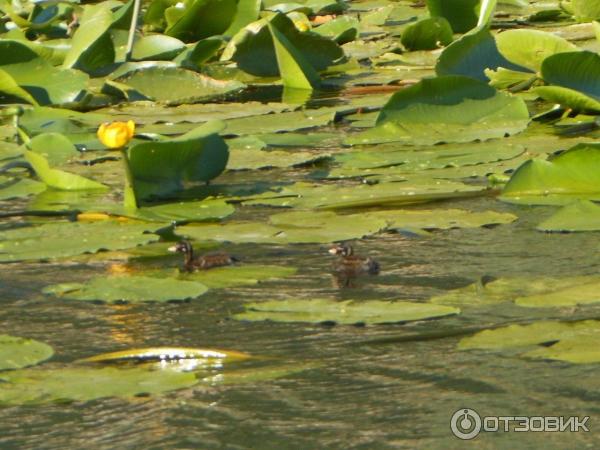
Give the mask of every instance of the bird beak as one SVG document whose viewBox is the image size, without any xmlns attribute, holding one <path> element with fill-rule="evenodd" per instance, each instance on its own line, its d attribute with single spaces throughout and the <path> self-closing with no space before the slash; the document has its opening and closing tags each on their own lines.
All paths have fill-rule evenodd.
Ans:
<svg viewBox="0 0 600 450">
<path fill-rule="evenodd" d="M 170 248 L 169 246 L 167 250 L 170 252 L 177 252 L 177 247 L 175 246 L 171 246 Z"/>
</svg>

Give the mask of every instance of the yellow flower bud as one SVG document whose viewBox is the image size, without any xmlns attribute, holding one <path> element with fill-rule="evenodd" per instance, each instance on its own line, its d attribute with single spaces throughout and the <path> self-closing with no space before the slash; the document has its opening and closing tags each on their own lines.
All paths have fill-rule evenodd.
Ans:
<svg viewBox="0 0 600 450">
<path fill-rule="evenodd" d="M 299 20 L 297 20 L 293 22 L 295 26 L 300 32 L 305 32 L 309 30 L 311 28 L 304 22 Z"/>
<path fill-rule="evenodd" d="M 134 121 L 130 120 L 127 122 L 121 122 L 105 123 L 100 126 L 97 132 L 97 135 L 102 144 L 111 149 L 118 149 L 124 147 L 133 137 L 135 130 L 135 125 Z"/>
</svg>

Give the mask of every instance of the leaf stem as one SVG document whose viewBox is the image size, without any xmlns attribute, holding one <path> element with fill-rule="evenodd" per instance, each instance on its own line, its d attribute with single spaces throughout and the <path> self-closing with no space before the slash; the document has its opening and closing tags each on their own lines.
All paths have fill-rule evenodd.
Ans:
<svg viewBox="0 0 600 450">
<path fill-rule="evenodd" d="M 131 24 L 130 26 L 126 51 L 125 61 L 128 62 L 131 58 L 137 25 L 141 4 L 141 0 L 134 0 L 134 6 L 132 14 Z"/>
</svg>

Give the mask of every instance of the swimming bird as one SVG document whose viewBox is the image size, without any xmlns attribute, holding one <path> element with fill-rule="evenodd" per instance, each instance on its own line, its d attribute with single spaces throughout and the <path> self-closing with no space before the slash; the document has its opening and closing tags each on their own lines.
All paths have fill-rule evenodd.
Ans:
<svg viewBox="0 0 600 450">
<path fill-rule="evenodd" d="M 380 265 L 377 261 L 370 257 L 361 257 L 354 254 L 353 248 L 348 244 L 345 243 L 332 246 L 329 250 L 330 254 L 339 256 L 339 259 L 333 264 L 334 276 L 346 286 L 350 285 L 350 280 L 364 274 L 375 275 L 380 272 Z"/>
<path fill-rule="evenodd" d="M 206 270 L 211 268 L 231 265 L 240 260 L 228 254 L 220 252 L 216 253 L 210 253 L 195 257 L 193 248 L 190 242 L 186 240 L 184 240 L 167 249 L 171 252 L 183 253 L 185 257 L 184 262 L 183 270 L 189 272 L 200 270 Z"/>
</svg>

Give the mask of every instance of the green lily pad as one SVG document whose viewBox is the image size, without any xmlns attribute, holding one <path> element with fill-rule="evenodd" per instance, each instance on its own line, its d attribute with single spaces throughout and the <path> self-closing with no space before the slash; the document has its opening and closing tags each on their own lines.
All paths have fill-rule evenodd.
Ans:
<svg viewBox="0 0 600 450">
<path fill-rule="evenodd" d="M 286 207 L 295 207 L 328 210 L 340 210 L 352 208 L 375 206 L 399 206 L 423 203 L 443 199 L 467 197 L 481 195 L 483 187 L 451 181 L 416 178 L 401 182 L 380 183 L 373 185 L 362 184 L 350 185 L 320 185 L 300 182 L 282 189 L 277 193 L 265 193 L 243 200 L 244 204 L 253 205 L 262 205 Z"/>
<path fill-rule="evenodd" d="M 5 335 L 0 335 L 0 370 L 14 369 L 18 369 L 37 364 L 48 359 L 53 356 L 54 350 L 47 344 L 35 340 Z"/>
<path fill-rule="evenodd" d="M 600 1 L 596 0 L 571 0 L 565 3 L 575 16 L 577 20 L 584 21 L 588 21 L 593 20 L 600 19 Z"/>
<path fill-rule="evenodd" d="M 541 321 L 526 325 L 512 325 L 495 329 L 486 330 L 479 332 L 472 336 L 461 339 L 457 347 L 462 350 L 471 349 L 504 349 L 525 347 L 584 336 L 588 337 L 598 335 L 600 328 L 600 322 L 593 320 L 588 320 L 584 321 L 576 322 Z"/>
<path fill-rule="evenodd" d="M 188 0 L 179 4 L 175 4 L 165 9 L 165 16 L 168 26 L 165 32 L 166 35 L 180 39 L 186 42 L 194 42 L 212 36 L 223 34 L 229 27 L 232 23 L 237 9 L 237 1 L 233 0 Z"/>
<path fill-rule="evenodd" d="M 75 103 L 83 98 L 84 92 L 87 87 L 88 77 L 85 73 L 70 69 L 58 69 L 39 56 L 24 44 L 18 41 L 8 40 L 0 40 L 0 58 L 1 82 L 5 89 L 10 89 L 7 94 L 15 96 L 35 105 L 62 104 Z M 18 89 L 14 87 L 14 83 L 18 84 Z M 24 96 L 22 90 L 29 94 Z M 12 55 L 20 55 L 16 58 Z"/>
<path fill-rule="evenodd" d="M 528 69 L 535 72 L 540 72 L 542 64 L 547 57 L 560 53 L 580 51 L 577 46 L 562 38 L 554 34 L 538 30 L 528 29 L 519 29 L 517 30 L 508 30 L 498 34 L 496 38 L 498 49 L 503 56 L 509 61 L 517 65 Z"/>
<path fill-rule="evenodd" d="M 25 158 L 31 165 L 37 176 L 48 186 L 55 189 L 71 191 L 84 190 L 103 190 L 108 189 L 106 185 L 84 177 L 57 169 L 51 168 L 45 157 L 41 154 L 31 151 L 24 151 Z"/>
<path fill-rule="evenodd" d="M 358 302 L 346 301 L 342 302 L 324 299 L 302 300 L 273 301 L 245 304 L 246 311 L 233 316 L 236 320 L 288 322 L 308 322 L 312 323 L 333 322 L 340 324 L 373 324 L 407 322 L 436 318 L 461 313 L 458 308 L 422 303 L 417 303 L 401 301 L 392 302 L 382 301 L 370 301 Z"/>
<path fill-rule="evenodd" d="M 158 34 L 153 34 L 142 37 L 134 43 L 132 54 L 132 58 L 137 61 L 150 60 L 171 60 L 186 49 L 185 44 L 178 39 L 169 36 Z"/>
<path fill-rule="evenodd" d="M 549 218 L 539 224 L 536 228 L 541 231 L 552 232 L 568 232 L 591 231 L 600 231 L 600 207 L 593 202 L 582 200 L 573 203 L 562 208 Z"/>
<path fill-rule="evenodd" d="M 60 133 L 42 133 L 32 138 L 28 144 L 30 150 L 43 156 L 47 160 L 49 164 L 56 165 L 63 164 L 74 158 L 79 156 L 80 154 L 70 140 Z"/>
<path fill-rule="evenodd" d="M 123 211 L 122 215 L 129 217 L 150 221 L 166 223 L 216 221 L 226 217 L 234 213 L 236 208 L 222 200 L 214 199 L 206 199 L 201 201 L 183 202 L 174 202 L 152 206 L 145 206 L 132 211 Z"/>
<path fill-rule="evenodd" d="M 0 68 L 0 98 L 4 102 L 4 98 L 7 97 L 17 99 L 35 105 L 39 104 L 27 91 L 21 88 L 16 80 L 8 73 Z"/>
<path fill-rule="evenodd" d="M 11 405 L 43 404 L 47 403 L 71 401 L 79 401 L 83 402 L 101 398 L 112 397 L 131 398 L 137 396 L 162 393 L 185 388 L 195 385 L 198 381 L 194 373 L 169 370 L 151 370 L 140 368 L 119 368 L 113 367 L 93 368 L 80 367 L 76 368 L 32 369 L 4 372 L 0 376 L 0 404 Z"/>
<path fill-rule="evenodd" d="M 185 134 L 176 138 L 137 144 L 128 149 L 129 164 L 134 182 L 134 186 L 138 200 L 142 200 L 154 196 L 160 196 L 170 194 L 181 190 L 185 182 L 193 182 L 208 181 L 218 176 L 225 168 L 229 157 L 228 146 L 218 134 L 223 128 L 223 122 L 213 121 L 192 129 Z"/>
<path fill-rule="evenodd" d="M 451 43 L 453 39 L 453 32 L 449 22 L 444 17 L 431 17 L 419 21 L 408 26 L 402 34 L 401 39 L 402 45 L 411 51 L 422 50 L 430 50 L 445 46 Z"/>
<path fill-rule="evenodd" d="M 527 307 L 550 307 L 573 306 L 580 304 L 591 303 L 595 302 L 594 297 L 589 295 L 591 287 L 598 286 L 600 278 L 592 276 L 567 277 L 566 278 L 546 277 L 535 278 L 527 277 L 519 277 L 501 278 L 486 282 L 479 281 L 468 286 L 450 291 L 446 293 L 430 298 L 429 302 L 454 306 L 479 306 L 505 302 L 513 302 L 520 306 Z"/>
<path fill-rule="evenodd" d="M 550 292 L 519 297 L 515 298 L 515 303 L 520 306 L 529 307 L 562 307 L 596 303 L 600 303 L 600 280 L 590 280 Z"/>
<path fill-rule="evenodd" d="M 443 50 L 436 64 L 436 73 L 439 75 L 460 75 L 467 76 L 487 82 L 486 70 L 494 70 L 500 67 L 512 69 L 518 69 L 518 67 L 506 60 L 498 50 L 494 37 L 486 26 L 482 26 L 474 29 L 462 36 Z"/>
<path fill-rule="evenodd" d="M 477 25 L 480 6 L 480 0 L 427 0 L 426 3 L 432 17 L 443 17 L 447 19 L 456 33 L 465 33 Z"/>
<path fill-rule="evenodd" d="M 116 250 L 125 249 L 156 241 L 160 238 L 153 234 L 146 234 L 149 225 L 121 223 L 114 221 L 103 221 L 94 223 L 52 223 L 30 227 L 18 228 L 0 232 L 0 261 L 45 260 L 55 258 L 67 257 L 87 253 L 94 253 L 100 250 Z"/>
<path fill-rule="evenodd" d="M 543 347 L 527 352 L 523 356 L 534 359 L 555 360 L 567 362 L 575 364 L 583 364 L 596 363 L 600 362 L 600 352 L 599 347 L 600 341 L 595 335 L 584 335 L 571 338 L 566 338 L 548 347 Z"/>
<path fill-rule="evenodd" d="M 579 144 L 549 160 L 534 159 L 528 161 L 518 168 L 512 176 L 502 192 L 500 199 L 508 202 L 530 204 L 566 204 L 578 199 L 600 199 L 600 144 Z"/>
<path fill-rule="evenodd" d="M 424 79 L 415 85 L 397 92 L 381 110 L 374 128 L 347 139 L 345 143 L 352 145 L 391 142 L 399 142 L 416 145 L 429 145 L 444 142 L 467 142 L 502 137 L 524 131 L 529 121 L 529 113 L 523 100 L 498 91 L 484 83 L 464 76 L 442 76 L 434 79 Z"/>
<path fill-rule="evenodd" d="M 46 190 L 46 184 L 33 180 L 25 178 L 16 178 L 0 176 L 0 200 L 5 200 L 22 197 L 26 197 L 32 195 L 37 194 Z"/>
<path fill-rule="evenodd" d="M 230 150 L 230 157 L 227 166 L 228 170 L 238 170 L 261 169 L 277 167 L 292 167 L 322 161 L 331 157 L 330 153 L 322 153 L 302 152 L 296 151 L 292 152 L 278 151 L 266 151 L 254 149 L 237 149 L 235 150 Z"/>
<path fill-rule="evenodd" d="M 217 80 L 192 71 L 176 67 L 163 67 L 155 65 L 150 66 L 131 71 L 115 78 L 115 81 L 129 86 L 148 98 L 157 101 L 173 104 L 191 103 L 216 98 L 242 89 L 245 84 L 235 81 L 227 81 Z"/>
<path fill-rule="evenodd" d="M 275 215 L 270 218 L 273 225 L 262 222 L 235 222 L 218 225 L 205 225 L 201 226 L 189 225 L 179 227 L 175 230 L 178 235 L 190 237 L 199 240 L 213 240 L 223 242 L 248 243 L 326 243 L 364 237 L 378 232 L 384 229 L 387 223 L 383 220 L 361 217 L 360 215 L 346 216 L 329 213 L 315 215 L 311 212 L 304 212 L 299 214 L 304 220 L 300 223 L 287 225 L 286 218 L 281 215 Z M 295 218 L 289 216 L 291 221 Z"/>
<path fill-rule="evenodd" d="M 234 60 L 240 69 L 252 75 L 264 77 L 275 77 L 280 75 L 273 36 L 271 31 L 273 27 L 297 50 L 312 68 L 318 72 L 323 70 L 341 60 L 344 55 L 343 50 L 333 41 L 323 36 L 309 32 L 303 33 L 298 30 L 290 19 L 283 14 L 278 13 L 270 17 L 262 19 L 247 26 L 232 38 L 221 57 L 222 60 Z"/>
<path fill-rule="evenodd" d="M 94 5 L 85 5 L 83 13 L 79 21 L 80 25 L 73 36 L 71 47 L 65 57 L 63 67 L 68 68 L 75 68 L 88 72 L 92 72 L 113 63 L 115 59 L 115 50 L 113 42 L 109 33 L 110 28 L 113 23 L 113 16 L 111 10 L 111 5 L 105 2 Z"/>
<path fill-rule="evenodd" d="M 264 265 L 248 264 L 242 263 L 241 265 L 215 268 L 205 271 L 199 271 L 182 275 L 183 279 L 197 281 L 211 289 L 215 289 L 257 284 L 262 281 L 283 278 L 295 274 L 298 270 L 293 267 L 286 267 L 270 265 Z"/>
<path fill-rule="evenodd" d="M 358 31 L 360 24 L 356 18 L 344 15 L 336 18 L 316 27 L 312 31 L 323 36 L 331 38 L 340 45 L 353 41 L 358 35 Z"/>
<path fill-rule="evenodd" d="M 517 220 L 517 216 L 509 213 L 500 213 L 492 211 L 476 212 L 454 209 L 437 209 L 435 210 L 397 210 L 366 213 L 368 217 L 383 219 L 388 223 L 388 229 L 397 229 L 420 228 L 426 230 L 458 228 L 473 228 L 485 226 L 511 223 Z"/>
<path fill-rule="evenodd" d="M 201 296 L 209 289 L 199 282 L 179 280 L 171 278 L 153 278 L 141 276 L 104 276 L 94 278 L 85 283 L 72 283 L 52 285 L 44 288 L 43 293 L 71 300 L 92 301 L 99 301 L 112 303 L 117 302 L 135 303 L 140 302 L 163 302 L 188 300 Z"/>
</svg>

